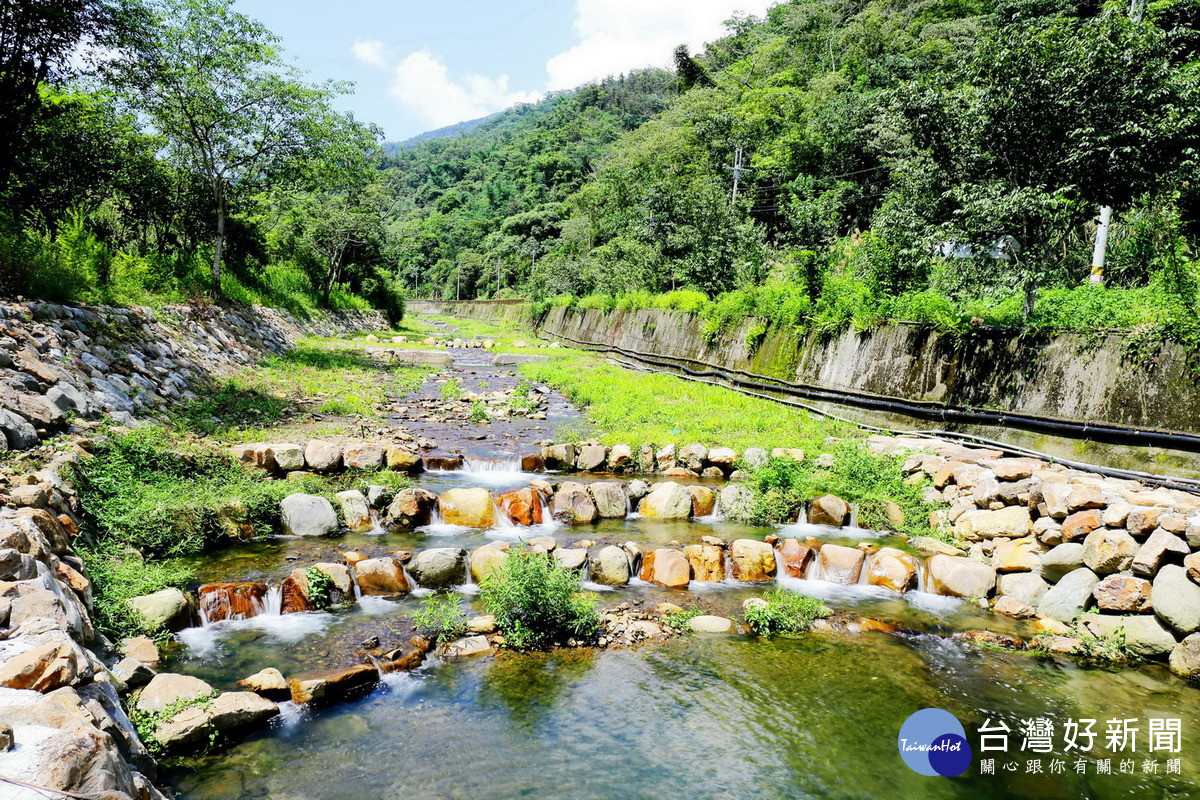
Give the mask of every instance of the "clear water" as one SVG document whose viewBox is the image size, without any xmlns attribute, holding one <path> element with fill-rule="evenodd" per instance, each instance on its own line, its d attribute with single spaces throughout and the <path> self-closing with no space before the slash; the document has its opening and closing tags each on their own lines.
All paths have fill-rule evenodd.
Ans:
<svg viewBox="0 0 1200 800">
<path fill-rule="evenodd" d="M 916 629 L 916 635 L 814 633 L 798 640 L 762 640 L 747 635 L 689 636 L 631 650 L 485 655 L 458 662 L 431 662 L 416 673 L 390 676 L 372 695 L 353 703 L 312 712 L 292 708 L 275 726 L 219 754 L 192 761 L 170 776 L 181 800 L 366 800 L 373 798 L 571 798 L 575 800 L 778 798 L 828 798 L 837 800 L 1023 798 L 1200 798 L 1200 693 L 1158 665 L 1119 671 L 1083 670 L 1070 662 L 995 651 L 942 637 L 957 630 L 984 627 L 1029 636 L 1025 624 L 984 613 L 970 603 L 922 594 L 900 595 L 866 586 L 841 587 L 819 581 L 787 580 L 785 587 L 824 598 L 828 604 Z M 166 667 L 202 677 L 222 689 L 269 665 L 288 673 L 361 661 L 354 651 L 370 637 L 397 644 L 409 635 L 416 597 L 393 600 L 374 598 L 340 611 L 228 623 L 185 633 Z M 202 580 L 273 579 L 351 548 L 373 555 L 430 546 L 476 547 L 489 540 L 485 532 L 464 529 L 257 543 L 207 556 L 198 565 Z M 1009 755 L 997 754 L 997 775 L 980 775 L 978 752 L 969 773 L 954 779 L 921 777 L 902 765 L 895 742 L 901 724 L 912 712 L 925 707 L 945 708 L 963 721 L 973 748 L 985 719 L 1000 717 L 1014 730 Z M 711 532 L 726 538 L 765 533 L 720 522 L 707 524 L 633 519 L 555 530 L 559 541 L 690 543 Z M 689 593 L 635 583 L 602 596 L 605 605 L 625 600 L 647 606 L 665 600 L 737 617 L 742 599 L 763 589 L 740 583 L 695 584 Z M 1105 721 L 1115 717 L 1141 720 L 1134 775 L 1119 775 L 1120 753 L 1103 753 Z M 1055 722 L 1055 752 L 1042 754 L 1043 774 L 1026 773 L 1030 753 L 1021 753 L 1020 720 L 1040 716 Z M 1076 755 L 1063 750 L 1062 724 L 1072 718 L 1095 718 L 1100 736 L 1081 776 L 1075 772 Z M 1182 751 L 1174 754 L 1149 753 L 1146 736 L 1150 717 L 1176 717 L 1182 720 Z M 1112 775 L 1096 774 L 1095 758 L 1112 758 Z M 1165 774 L 1167 757 L 1181 759 L 1180 775 Z M 1146 774 L 1142 761 L 1158 758 L 1158 774 Z M 1066 762 L 1063 774 L 1047 774 L 1056 757 Z M 835 530 L 795 531 L 837 540 Z M 422 483 L 457 482 L 458 477 L 427 476 Z M 464 607 L 479 610 L 477 597 L 463 596 Z"/>
</svg>

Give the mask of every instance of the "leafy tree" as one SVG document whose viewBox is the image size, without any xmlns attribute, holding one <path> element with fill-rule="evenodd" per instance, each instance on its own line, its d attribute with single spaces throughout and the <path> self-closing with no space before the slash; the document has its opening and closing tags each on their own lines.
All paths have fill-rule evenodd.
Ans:
<svg viewBox="0 0 1200 800">
<path fill-rule="evenodd" d="M 259 23 L 233 10 L 233 0 L 165 0 L 155 23 L 124 68 L 122 79 L 132 105 L 149 116 L 155 129 L 167 139 L 172 159 L 186 170 L 202 176 L 209 186 L 214 233 L 211 271 L 213 291 L 220 294 L 222 263 L 228 234 L 227 221 L 233 208 L 260 187 L 281 182 L 310 183 L 327 171 L 336 174 L 345 159 L 353 161 L 372 145 L 373 132 L 330 109 L 329 100 L 344 88 L 334 84 L 311 85 L 281 59 L 277 38 Z"/>
</svg>

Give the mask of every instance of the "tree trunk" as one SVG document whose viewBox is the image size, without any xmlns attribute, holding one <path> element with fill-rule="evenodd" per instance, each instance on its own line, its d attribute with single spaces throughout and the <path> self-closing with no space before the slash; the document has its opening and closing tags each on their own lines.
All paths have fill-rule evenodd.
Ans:
<svg viewBox="0 0 1200 800">
<path fill-rule="evenodd" d="M 221 285 L 222 265 L 223 250 L 226 236 L 226 209 L 223 193 L 217 190 L 216 195 L 216 233 L 214 245 L 214 253 L 211 271 L 212 277 L 212 289 L 214 297 L 219 298 L 223 296 Z"/>
</svg>

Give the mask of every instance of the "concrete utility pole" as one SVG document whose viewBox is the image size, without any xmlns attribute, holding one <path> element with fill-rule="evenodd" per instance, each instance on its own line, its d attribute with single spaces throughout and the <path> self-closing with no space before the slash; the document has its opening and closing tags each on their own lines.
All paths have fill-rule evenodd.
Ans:
<svg viewBox="0 0 1200 800">
<path fill-rule="evenodd" d="M 1101 206 L 1100 215 L 1097 229 L 1091 268 L 1090 283 L 1095 284 L 1102 284 L 1104 280 L 1104 272 L 1107 244 L 1112 210 L 1111 206 Z"/>
<path fill-rule="evenodd" d="M 733 166 L 726 166 L 725 168 L 731 171 L 733 176 L 733 184 L 731 196 L 731 204 L 735 203 L 738 192 L 740 176 L 744 173 L 751 171 L 753 169 L 743 166 L 743 147 L 739 146 L 735 148 L 735 158 Z"/>
</svg>

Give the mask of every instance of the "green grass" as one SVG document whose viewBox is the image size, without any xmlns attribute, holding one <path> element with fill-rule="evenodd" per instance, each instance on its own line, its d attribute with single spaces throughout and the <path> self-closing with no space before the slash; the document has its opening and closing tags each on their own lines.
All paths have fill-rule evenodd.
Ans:
<svg viewBox="0 0 1200 800">
<path fill-rule="evenodd" d="M 466 616 L 461 608 L 458 594 L 452 593 L 434 594 L 423 599 L 419 608 L 412 617 L 417 632 L 433 641 L 435 645 L 444 644 L 462 638 L 468 632 Z"/>
<path fill-rule="evenodd" d="M 854 436 L 857 430 L 852 426 L 823 419 L 732 390 L 661 374 L 634 372 L 615 365 L 596 355 L 565 349 L 549 361 L 521 364 L 520 373 L 533 381 L 553 385 L 584 410 L 589 421 L 598 429 L 600 439 L 607 444 L 624 443 L 632 445 L 652 443 L 659 447 L 673 442 L 679 445 L 698 442 L 710 446 L 726 446 L 741 450 L 749 447 L 818 449 L 827 436 Z"/>
<path fill-rule="evenodd" d="M 369 351 L 355 343 L 337 339 L 306 338 L 298 342 L 294 350 L 262 358 L 254 368 L 244 370 L 231 378 L 211 395 L 178 407 L 173 415 L 173 424 L 181 430 L 226 441 L 257 441 L 269 436 L 270 428 L 300 415 L 308 405 L 322 414 L 373 421 L 380 418 L 379 406 L 387 399 L 406 395 L 417 388 L 433 371 L 432 366 L 420 365 L 399 366 L 376 359 Z"/>
<path fill-rule="evenodd" d="M 260 474 L 244 469 L 225 454 L 185 443 L 166 428 L 146 425 L 124 432 L 112 433 L 100 440 L 93 455 L 78 466 L 80 497 L 87 523 L 78 548 L 93 582 L 97 626 L 112 639 L 147 631 L 124 603 L 132 597 L 187 583 L 193 573 L 185 560 L 228 541 L 220 524 L 220 510 L 239 503 L 256 536 L 271 534 L 279 524 L 281 499 L 298 491 L 332 498 L 337 491 L 377 483 L 398 487 L 409 484 L 405 476 L 392 472 L 350 474 L 328 478 L 312 476 L 300 481 L 265 480 Z"/>
</svg>

